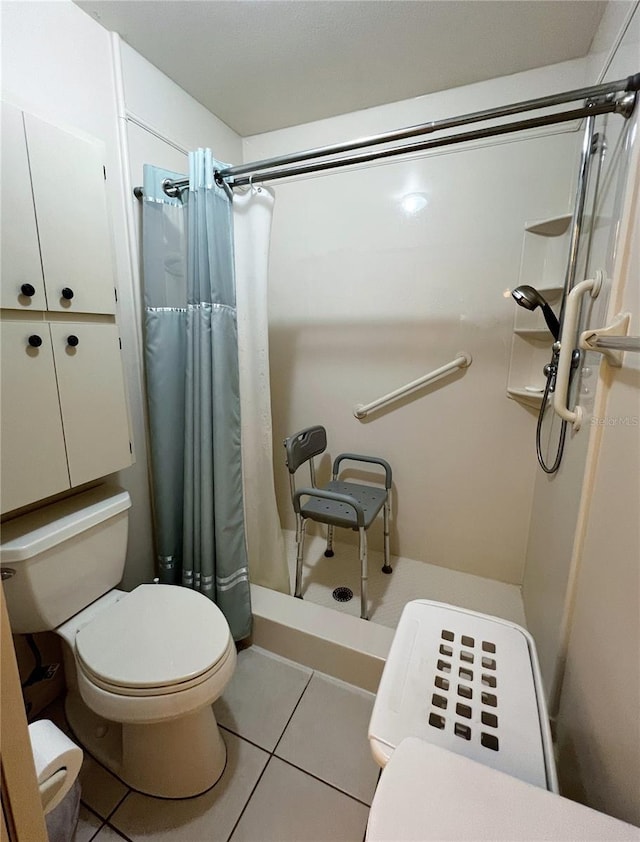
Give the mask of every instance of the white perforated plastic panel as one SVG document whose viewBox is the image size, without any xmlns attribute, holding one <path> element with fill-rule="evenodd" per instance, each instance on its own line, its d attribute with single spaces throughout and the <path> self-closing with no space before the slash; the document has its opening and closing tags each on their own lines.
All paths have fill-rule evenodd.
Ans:
<svg viewBox="0 0 640 842">
<path fill-rule="evenodd" d="M 440 603 L 418 600 L 407 604 L 401 617 L 383 673 L 369 727 L 369 736 L 376 759 L 384 764 L 404 737 L 415 736 L 541 787 L 557 791 L 557 784 L 545 704 L 533 640 L 527 631 L 513 623 Z"/>
</svg>

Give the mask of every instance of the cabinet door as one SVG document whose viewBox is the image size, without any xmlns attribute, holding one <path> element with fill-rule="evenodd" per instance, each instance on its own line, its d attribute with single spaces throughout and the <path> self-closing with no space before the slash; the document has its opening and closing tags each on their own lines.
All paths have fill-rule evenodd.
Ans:
<svg viewBox="0 0 640 842">
<path fill-rule="evenodd" d="M 1 308 L 45 310 L 46 303 L 36 224 L 22 111 L 2 102 L 1 116 L 0 173 L 2 215 L 0 235 L 1 249 L 1 271 L 0 304 Z"/>
<path fill-rule="evenodd" d="M 118 332 L 114 324 L 58 322 L 50 324 L 71 482 L 75 486 L 132 465 L 128 417 Z"/>
<path fill-rule="evenodd" d="M 6 512 L 64 490 L 70 487 L 49 327 L 45 322 L 20 321 L 4 321 L 1 327 L 1 382 L 0 386 L 1 408 L 1 511 Z M 31 347 L 28 337 L 39 337 L 43 343 L 38 347 Z"/>
<path fill-rule="evenodd" d="M 25 124 L 48 307 L 50 311 L 98 313 L 115 313 L 115 298 L 110 233 L 103 165 L 102 145 L 80 138 L 25 113 Z"/>
</svg>

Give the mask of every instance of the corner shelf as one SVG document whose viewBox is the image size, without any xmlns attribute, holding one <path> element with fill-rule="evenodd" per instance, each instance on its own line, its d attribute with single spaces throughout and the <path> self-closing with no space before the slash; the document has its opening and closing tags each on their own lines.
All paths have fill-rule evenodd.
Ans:
<svg viewBox="0 0 640 842">
<path fill-rule="evenodd" d="M 536 288 L 557 311 L 563 292 L 563 281 L 567 257 L 571 214 L 563 214 L 553 217 L 532 221 L 525 223 L 518 285 L 528 284 Z M 531 312 L 515 307 L 513 335 L 506 396 L 530 408 L 539 408 L 542 403 L 545 381 L 543 367 L 550 359 L 553 340 L 540 311 Z"/>
<path fill-rule="evenodd" d="M 511 388 L 507 388 L 507 395 L 508 397 L 521 403 L 538 409 L 542 403 L 544 394 L 544 390 L 537 392 L 530 392 L 525 389 Z"/>
</svg>

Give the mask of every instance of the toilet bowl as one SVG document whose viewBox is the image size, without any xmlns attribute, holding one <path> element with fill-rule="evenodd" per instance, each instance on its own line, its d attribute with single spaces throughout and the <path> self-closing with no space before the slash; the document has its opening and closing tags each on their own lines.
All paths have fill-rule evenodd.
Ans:
<svg viewBox="0 0 640 842">
<path fill-rule="evenodd" d="M 211 787 L 220 778 L 226 762 L 226 752 L 211 705 L 223 692 L 235 669 L 236 651 L 226 620 L 216 605 L 199 593 L 172 585 L 141 585 L 129 594 L 113 590 L 55 630 L 63 640 L 68 690 L 65 706 L 70 726 L 89 751 L 134 789 L 159 797 L 178 798 L 196 795 Z"/>
<path fill-rule="evenodd" d="M 126 551 L 128 493 L 102 485 L 7 522 L 3 527 L 0 557 L 9 617 L 15 634 L 52 630 L 62 638 L 67 694 L 65 705 L 68 721 L 80 744 L 133 789 L 158 797 L 181 798 L 198 795 L 216 783 L 225 768 L 226 752 L 211 705 L 221 695 L 235 668 L 236 650 L 226 619 L 216 605 L 200 593 L 173 585 L 144 584 L 129 593 L 114 589 L 122 576 Z"/>
</svg>

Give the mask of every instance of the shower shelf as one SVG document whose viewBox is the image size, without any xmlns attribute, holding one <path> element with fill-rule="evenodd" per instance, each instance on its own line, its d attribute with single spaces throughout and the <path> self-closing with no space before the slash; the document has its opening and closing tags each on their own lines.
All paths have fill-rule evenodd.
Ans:
<svg viewBox="0 0 640 842">
<path fill-rule="evenodd" d="M 569 232 L 572 214 L 563 214 L 553 217 L 525 222 L 518 285 L 529 284 L 541 293 L 556 311 L 563 292 L 563 280 L 567 257 Z M 543 391 L 537 392 L 533 388 L 543 387 L 545 380 L 542 370 L 550 358 L 553 339 L 539 311 L 534 313 L 516 307 L 514 313 L 513 336 L 506 392 L 507 397 L 530 409 L 538 409 L 542 403 Z"/>
<path fill-rule="evenodd" d="M 537 328 L 532 329 L 516 328 L 513 333 L 526 339 L 545 341 L 548 344 L 550 334 L 548 329 L 544 328 L 537 329 Z"/>
<path fill-rule="evenodd" d="M 526 389 L 514 388 L 508 388 L 507 393 L 508 397 L 519 402 L 538 409 L 542 403 L 543 395 L 543 391 L 537 392 L 527 391 Z"/>
</svg>

